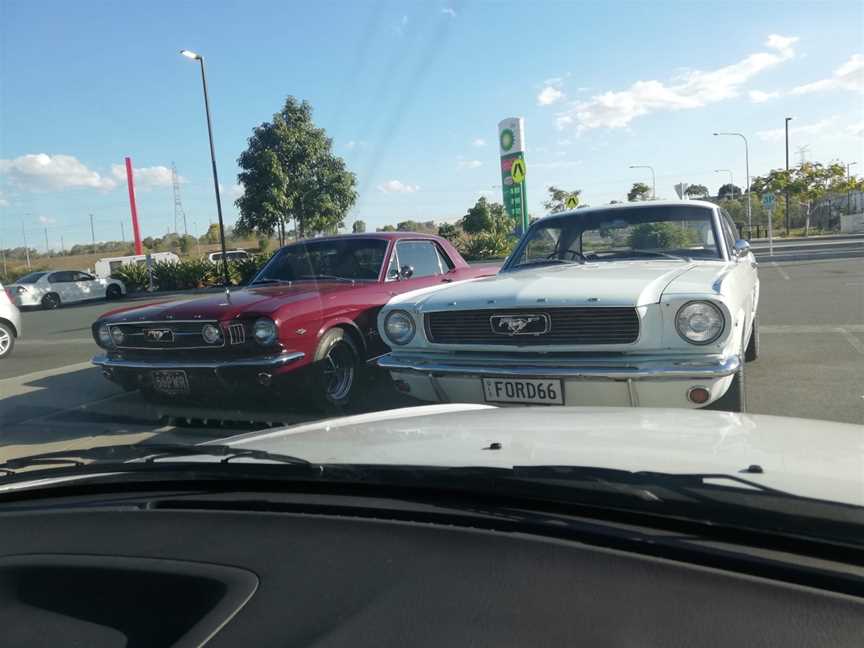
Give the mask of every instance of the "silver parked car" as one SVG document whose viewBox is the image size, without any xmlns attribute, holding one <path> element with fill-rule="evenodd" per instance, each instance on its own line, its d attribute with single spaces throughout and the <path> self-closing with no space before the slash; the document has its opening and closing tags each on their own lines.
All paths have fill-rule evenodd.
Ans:
<svg viewBox="0 0 864 648">
<path fill-rule="evenodd" d="M 7 357 L 12 353 L 17 338 L 21 336 L 22 329 L 20 312 L 13 300 L 13 297 L 0 285 L 0 359 Z"/>
<path fill-rule="evenodd" d="M 18 279 L 16 283 L 7 287 L 8 295 L 19 307 L 40 306 L 44 309 L 54 309 L 63 304 L 96 299 L 118 299 L 127 293 L 125 286 L 120 280 L 95 276 L 87 272 L 71 270 L 33 272 Z"/>
</svg>

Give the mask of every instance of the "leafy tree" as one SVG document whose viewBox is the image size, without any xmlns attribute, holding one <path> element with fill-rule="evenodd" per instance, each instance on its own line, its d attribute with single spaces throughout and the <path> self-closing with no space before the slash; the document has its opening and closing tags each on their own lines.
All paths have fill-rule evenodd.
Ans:
<svg viewBox="0 0 864 648">
<path fill-rule="evenodd" d="M 632 228 L 628 237 L 628 245 L 633 249 L 675 249 L 690 246 L 693 242 L 692 231 L 669 222 L 640 223 Z"/>
<path fill-rule="evenodd" d="M 692 198 L 707 198 L 709 195 L 709 191 L 707 187 L 703 185 L 698 184 L 694 184 L 688 186 L 684 193 L 687 197 Z"/>
<path fill-rule="evenodd" d="M 385 226 L 379 229 L 378 231 L 385 232 L 393 232 L 398 231 L 396 227 L 392 225 L 385 225 Z"/>
<path fill-rule="evenodd" d="M 473 234 L 477 234 L 491 229 L 493 224 L 493 216 L 486 198 L 481 196 L 476 202 L 474 206 L 470 208 L 462 220 L 462 228 L 466 233 Z"/>
<path fill-rule="evenodd" d="M 640 182 L 635 182 L 627 195 L 628 202 L 642 201 L 649 200 L 651 193 L 651 189 L 647 184 Z"/>
<path fill-rule="evenodd" d="M 461 235 L 461 230 L 458 225 L 450 223 L 442 223 L 438 229 L 438 235 L 452 242 L 456 241 Z"/>
<path fill-rule="evenodd" d="M 571 191 L 564 190 L 554 186 L 548 187 L 549 198 L 543 204 L 544 208 L 551 213 L 558 213 L 566 210 L 566 199 L 574 194 L 578 199 L 583 191 L 578 189 Z"/>
<path fill-rule="evenodd" d="M 718 197 L 720 200 L 737 199 L 742 196 L 742 189 L 732 183 L 727 183 L 718 188 Z"/>
<path fill-rule="evenodd" d="M 342 226 L 347 213 L 356 201 L 356 177 L 346 169 L 344 161 L 332 153 L 332 143 L 323 129 L 314 126 L 311 105 L 289 96 L 280 112 L 274 114 L 273 120 L 256 127 L 248 141 L 248 147 L 237 160 L 241 171 L 237 178 L 244 187 L 244 194 L 234 202 L 241 212 L 235 227 L 239 233 L 257 232 L 271 235 L 277 230 L 283 233 L 289 219 L 295 219 L 298 233 L 329 231 Z"/>
<path fill-rule="evenodd" d="M 352 233 L 366 233 L 366 223 L 362 220 L 355 220 L 352 226 Z"/>
<path fill-rule="evenodd" d="M 397 223 L 396 231 L 405 232 L 416 232 L 419 228 L 419 223 L 412 220 L 408 220 Z"/>
<path fill-rule="evenodd" d="M 192 248 L 196 241 L 195 237 L 188 235 L 183 235 L 179 240 L 179 246 L 180 250 L 184 255 L 189 254 Z"/>
<path fill-rule="evenodd" d="M 216 223 L 214 223 L 209 225 L 208 229 L 202 238 L 202 242 L 212 244 L 219 243 L 220 241 L 219 225 Z"/>
</svg>

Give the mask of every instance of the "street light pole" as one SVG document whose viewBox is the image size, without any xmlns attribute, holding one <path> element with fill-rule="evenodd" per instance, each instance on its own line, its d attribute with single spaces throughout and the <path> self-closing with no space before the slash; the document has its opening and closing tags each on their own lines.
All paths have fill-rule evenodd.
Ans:
<svg viewBox="0 0 864 648">
<path fill-rule="evenodd" d="M 650 170 L 652 177 L 652 199 L 656 199 L 656 179 L 655 172 L 653 167 L 648 165 L 632 165 L 628 168 L 632 169 L 636 169 L 641 168 Z"/>
<path fill-rule="evenodd" d="M 789 161 L 789 123 L 792 119 L 792 117 L 785 117 L 785 167 L 787 174 L 787 181 L 788 183 Z M 789 218 L 789 192 L 787 187 L 784 192 L 785 225 L 786 237 L 789 238 L 789 229 L 790 225 Z"/>
<path fill-rule="evenodd" d="M 209 101 L 203 57 L 196 53 L 186 50 L 181 50 L 181 54 L 189 59 L 196 60 L 200 63 L 201 74 L 209 141 L 215 194 L 217 206 L 217 214 L 219 223 L 220 239 L 222 254 L 222 260 L 223 280 L 226 291 L 230 283 L 227 262 L 227 255 L 221 201 L 218 178 L 210 110 L 209 105 Z"/>
<path fill-rule="evenodd" d="M 732 188 L 732 193 L 734 198 L 734 178 L 732 170 L 726 169 L 717 169 L 713 171 L 716 173 L 724 173 L 724 172 L 729 174 L 729 183 Z M 718 199 L 719 197 L 719 190 L 718 192 Z"/>
<path fill-rule="evenodd" d="M 734 132 L 715 132 L 713 136 L 737 136 L 743 139 L 745 146 L 745 161 L 746 183 L 746 190 L 748 226 L 749 233 L 752 238 L 752 210 L 750 198 L 750 184 L 749 161 L 749 144 L 747 139 L 742 133 Z"/>
</svg>

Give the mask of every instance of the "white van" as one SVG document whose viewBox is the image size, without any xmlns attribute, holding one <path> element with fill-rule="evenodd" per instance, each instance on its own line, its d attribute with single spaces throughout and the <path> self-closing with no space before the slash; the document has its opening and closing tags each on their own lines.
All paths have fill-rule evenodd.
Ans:
<svg viewBox="0 0 864 648">
<path fill-rule="evenodd" d="M 238 249 L 236 250 L 226 250 L 226 256 L 229 261 L 247 259 L 252 256 L 245 250 Z M 207 257 L 210 262 L 217 263 L 222 260 L 222 251 L 209 253 Z"/>
<path fill-rule="evenodd" d="M 98 277 L 109 277 L 118 269 L 123 266 L 136 264 L 139 265 L 146 265 L 147 255 L 133 255 L 102 258 L 95 263 L 94 272 Z M 180 262 L 180 258 L 177 254 L 170 252 L 154 252 L 149 255 L 153 262 L 167 262 L 176 263 Z"/>
</svg>

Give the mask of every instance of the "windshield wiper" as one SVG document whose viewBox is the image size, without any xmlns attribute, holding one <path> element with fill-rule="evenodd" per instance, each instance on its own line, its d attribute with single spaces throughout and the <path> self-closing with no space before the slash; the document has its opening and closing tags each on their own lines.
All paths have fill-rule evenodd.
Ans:
<svg viewBox="0 0 864 648">
<path fill-rule="evenodd" d="M 632 256 L 644 256 L 660 258 L 666 258 L 680 260 L 691 261 L 691 258 L 683 255 L 674 254 L 656 251 L 642 250 L 631 250 L 629 251 L 620 253 L 625 257 Z"/>
<path fill-rule="evenodd" d="M 35 466 L 78 467 L 98 465 L 108 463 L 114 468 L 119 464 L 130 462 L 151 464 L 163 459 L 176 459 L 180 460 L 184 457 L 211 456 L 217 458 L 212 463 L 226 464 L 237 458 L 246 458 L 259 461 L 311 466 L 310 462 L 302 458 L 259 450 L 240 448 L 222 444 L 202 445 L 167 444 L 154 444 L 140 443 L 126 446 L 107 446 L 76 450 L 60 451 L 10 459 L 0 465 L 0 472 L 6 477 L 16 475 L 21 468 L 31 468 Z"/>
<path fill-rule="evenodd" d="M 318 279 L 330 280 L 345 281 L 353 283 L 357 280 L 354 279 L 327 274 L 308 274 L 306 275 L 301 275 L 297 278 L 301 279 L 305 279 L 320 280 Z"/>
<path fill-rule="evenodd" d="M 564 264 L 568 265 L 575 264 L 582 265 L 584 262 L 554 258 L 545 258 L 543 259 L 537 259 L 518 264 L 513 268 L 516 269 L 532 266 L 551 264 Z"/>
</svg>

